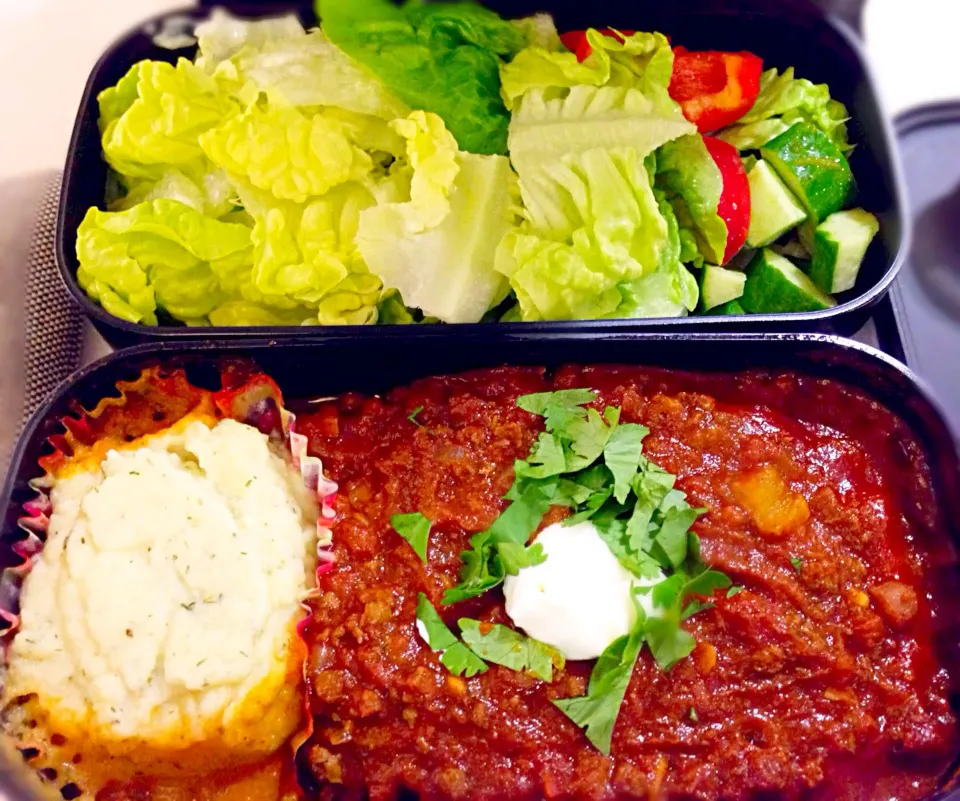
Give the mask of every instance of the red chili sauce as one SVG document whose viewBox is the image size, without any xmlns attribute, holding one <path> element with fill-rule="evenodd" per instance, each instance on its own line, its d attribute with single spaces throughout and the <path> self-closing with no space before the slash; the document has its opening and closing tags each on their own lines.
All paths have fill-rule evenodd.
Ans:
<svg viewBox="0 0 960 801">
<path fill-rule="evenodd" d="M 920 799 L 935 790 L 957 748 L 957 724 L 948 702 L 948 672 L 934 654 L 937 591 L 926 579 L 926 538 L 937 514 L 924 457 L 905 424 L 882 406 L 840 383 L 790 374 L 699 375 L 634 367 L 563 368 L 552 376 L 536 368 L 505 368 L 419 381 L 382 399 L 347 395 L 298 420 L 326 471 L 340 485 L 333 531 L 336 566 L 323 577 L 306 633 L 308 694 L 315 729 L 303 753 L 321 798 L 391 798 L 409 793 L 432 799 L 569 798 L 828 799 Z M 643 452 L 677 477 L 691 504 L 710 510 L 695 524 L 705 559 L 745 589 L 684 623 L 699 642 L 695 652 L 668 672 L 660 671 L 646 648 L 639 658 L 616 725 L 610 757 L 599 753 L 549 699 L 583 695 L 592 662 L 571 662 L 549 683 L 498 665 L 471 680 L 452 676 L 415 632 L 417 593 L 425 592 L 455 633 L 459 616 L 509 624 L 499 589 L 453 607 L 441 605 L 443 590 L 458 583 L 459 554 L 505 507 L 515 459 L 526 457 L 543 421 L 515 405 L 522 393 L 586 386 L 600 392 L 596 406 L 621 406 L 621 419 L 650 427 Z M 786 531 L 766 521 L 748 490 L 756 476 L 774 477 L 789 498 Z M 389 524 L 390 515 L 418 511 L 433 521 L 426 566 Z"/>
</svg>

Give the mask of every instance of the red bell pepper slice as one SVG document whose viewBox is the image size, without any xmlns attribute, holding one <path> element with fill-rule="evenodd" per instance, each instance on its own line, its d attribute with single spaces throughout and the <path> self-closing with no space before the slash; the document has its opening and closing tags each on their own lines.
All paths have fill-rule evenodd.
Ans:
<svg viewBox="0 0 960 801">
<path fill-rule="evenodd" d="M 574 52 L 579 62 L 583 62 L 592 52 L 592 48 L 587 39 L 585 30 L 567 32 L 560 35 L 561 42 L 566 46 L 568 50 Z M 631 36 L 636 32 L 632 30 L 615 30 L 608 28 L 597 29 L 601 34 L 614 38 L 622 44 L 625 36 Z"/>
<path fill-rule="evenodd" d="M 737 150 L 734 146 L 714 137 L 704 136 L 703 140 L 709 153 L 720 171 L 723 179 L 723 187 L 718 206 L 717 213 L 727 226 L 727 240 L 722 262 L 727 263 L 745 244 L 750 224 L 751 208 L 751 199 L 747 174 Z"/>
<path fill-rule="evenodd" d="M 692 52 L 677 46 L 674 50 L 674 67 L 669 88 L 670 96 L 679 103 L 687 120 L 695 124 L 700 132 L 714 131 L 735 122 L 752 107 L 759 93 L 763 62 L 758 56 L 748 52 L 731 53 L 716 51 Z"/>
</svg>

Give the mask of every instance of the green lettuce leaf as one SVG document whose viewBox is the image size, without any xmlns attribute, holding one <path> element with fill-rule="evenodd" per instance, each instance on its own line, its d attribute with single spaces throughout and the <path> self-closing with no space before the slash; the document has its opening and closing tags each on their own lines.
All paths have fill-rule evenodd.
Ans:
<svg viewBox="0 0 960 801">
<path fill-rule="evenodd" d="M 198 140 L 201 134 L 217 126 L 241 110 L 236 101 L 220 91 L 216 81 L 186 59 L 180 59 L 175 66 L 165 62 L 142 61 L 132 67 L 116 86 L 106 89 L 98 96 L 103 151 L 108 164 L 123 175 L 157 179 L 167 167 L 195 168 L 205 158 Z"/>
<path fill-rule="evenodd" d="M 220 218 L 232 211 L 238 201 L 236 191 L 223 170 L 215 169 L 194 178 L 175 168 L 171 167 L 163 171 L 157 180 L 141 179 L 129 179 L 125 194 L 108 205 L 109 211 L 121 211 L 129 209 L 142 202 L 163 199 L 176 200 L 210 217 Z"/>
<path fill-rule="evenodd" d="M 374 169 L 371 157 L 352 142 L 342 122 L 322 114 L 307 115 L 292 107 L 267 106 L 256 103 L 199 138 L 200 145 L 210 161 L 222 168 L 235 180 L 249 183 L 259 189 L 272 193 L 277 198 L 303 204 L 311 196 L 322 195 L 337 185 L 353 180 L 362 180 Z"/>
<path fill-rule="evenodd" d="M 190 207 L 174 200 L 160 199 L 144 202 L 124 212 L 105 212 L 95 208 L 90 209 L 78 229 L 77 252 L 79 262 L 78 279 L 80 285 L 110 313 L 131 322 L 157 323 L 156 310 L 159 305 L 181 320 L 200 321 L 227 298 L 220 285 L 220 275 L 250 266 L 252 255 L 251 232 L 246 226 L 222 222 L 206 217 Z"/>
<path fill-rule="evenodd" d="M 673 68 L 673 52 L 666 37 L 658 33 L 637 33 L 628 37 L 622 43 L 591 28 L 586 35 L 592 49 L 590 56 L 582 63 L 567 49 L 557 50 L 549 45 L 524 48 L 510 63 L 501 66 L 501 94 L 508 109 L 514 110 L 520 98 L 532 90 L 547 90 L 548 96 L 557 97 L 556 89 L 571 89 L 577 86 L 610 86 L 638 89 L 662 111 L 670 110 L 671 116 L 682 119 L 682 113 L 677 104 L 670 99 L 668 90 Z"/>
<path fill-rule="evenodd" d="M 695 308 L 699 297 L 699 288 L 696 280 L 682 262 L 683 250 L 681 235 L 676 216 L 664 194 L 657 189 L 655 193 L 659 211 L 665 222 L 667 229 L 666 243 L 662 251 L 655 271 L 639 279 L 618 285 L 622 303 L 608 316 L 618 318 L 671 317 L 682 316 Z"/>
<path fill-rule="evenodd" d="M 481 154 L 505 154 L 509 117 L 500 97 L 499 69 L 502 57 L 510 57 L 524 47 L 527 39 L 521 29 L 475 3 L 412 3 L 399 7 L 389 0 L 317 0 L 317 10 L 324 32 L 335 45 L 366 68 L 408 107 L 438 113 L 464 151 Z"/>
<path fill-rule="evenodd" d="M 256 93 L 264 92 L 270 101 L 285 105 L 334 107 L 358 114 L 389 120 L 409 114 L 410 109 L 386 89 L 384 85 L 332 43 L 320 30 L 305 31 L 294 15 L 260 20 L 238 19 L 222 12 L 215 12 L 209 20 L 198 25 L 196 30 L 199 46 L 197 65 L 223 82 L 235 93 L 252 102 Z"/>
<path fill-rule="evenodd" d="M 721 130 L 716 136 L 741 151 L 754 150 L 758 149 L 777 136 L 789 129 L 790 125 L 778 117 L 768 119 L 750 123 L 733 125 Z"/>
<path fill-rule="evenodd" d="M 496 269 L 507 277 L 518 299 L 524 320 L 597 318 L 614 313 L 624 301 L 619 286 L 656 270 L 667 239 L 667 224 L 659 209 L 642 159 L 634 148 L 610 150 L 597 148 L 547 164 L 529 174 L 525 190 L 528 224 L 508 234 L 497 249 Z"/>
<path fill-rule="evenodd" d="M 753 123 L 778 117 L 789 125 L 799 120 L 807 121 L 821 129 L 847 154 L 853 147 L 849 144 L 846 121 L 850 118 L 844 105 L 830 97 L 829 87 L 825 84 L 814 84 L 808 80 L 795 78 L 792 66 L 780 74 L 775 68 L 765 71 L 761 79 L 760 92 L 752 108 L 739 120 L 739 124 Z"/>
<path fill-rule="evenodd" d="M 315 321 L 324 324 L 365 324 L 375 320 L 382 287 L 381 280 L 371 273 L 355 246 L 362 213 L 376 203 L 371 193 L 360 184 L 349 181 L 303 207 L 290 203 L 276 202 L 272 196 L 247 189 L 242 194 L 244 205 L 256 222 L 250 236 L 254 247 L 252 269 L 247 273 L 239 273 L 224 281 L 225 287 L 246 299 L 276 308 L 289 310 L 301 305 L 314 309 Z"/>
<path fill-rule="evenodd" d="M 358 248 L 370 270 L 389 288 L 397 289 L 407 304 L 445 322 L 478 322 L 486 311 L 505 297 L 507 290 L 505 279 L 493 269 L 496 246 L 514 223 L 515 177 L 505 156 L 483 156 L 455 151 L 441 120 L 435 114 L 416 112 L 396 127 L 408 140 L 408 158 L 413 167 L 410 201 L 401 203 L 384 203 L 362 212 L 356 239 Z"/>
<path fill-rule="evenodd" d="M 678 219 L 689 222 L 700 246 L 701 251 L 708 262 L 718 264 L 722 262 L 727 240 L 727 226 L 717 213 L 719 202 L 723 189 L 723 176 L 708 152 L 701 136 L 696 133 L 665 143 L 657 152 L 657 186 L 665 190 L 677 212 Z"/>
</svg>

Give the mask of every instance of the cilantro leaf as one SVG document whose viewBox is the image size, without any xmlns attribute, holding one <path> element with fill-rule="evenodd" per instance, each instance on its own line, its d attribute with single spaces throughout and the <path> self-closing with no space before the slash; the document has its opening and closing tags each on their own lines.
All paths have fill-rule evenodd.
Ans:
<svg viewBox="0 0 960 801">
<path fill-rule="evenodd" d="M 663 517 L 663 521 L 655 538 L 655 545 L 658 550 L 665 558 L 665 567 L 679 568 L 687 558 L 688 548 L 688 531 L 699 515 L 698 510 L 671 506 Z"/>
<path fill-rule="evenodd" d="M 797 574 L 800 574 L 802 569 L 803 563 L 803 558 L 794 556 L 789 559 L 790 563 Z"/>
<path fill-rule="evenodd" d="M 471 549 L 461 552 L 460 557 L 463 564 L 460 573 L 460 583 L 454 587 L 446 590 L 442 603 L 447 605 L 478 596 L 500 584 L 504 579 L 505 571 L 489 532 L 485 531 L 474 535 L 470 540 Z"/>
<path fill-rule="evenodd" d="M 601 654 L 591 672 L 587 694 L 581 697 L 553 700 L 554 704 L 578 726 L 584 728 L 587 739 L 604 754 L 609 754 L 614 727 L 636 662 L 644 641 L 641 629 L 638 629 L 617 639 Z"/>
<path fill-rule="evenodd" d="M 571 421 L 579 419 L 585 414 L 583 405 L 593 402 L 596 398 L 596 394 L 588 389 L 568 389 L 551 392 L 536 393 L 520 396 L 517 400 L 518 407 L 524 410 L 545 418 L 545 425 L 548 432 L 566 428 Z"/>
<path fill-rule="evenodd" d="M 543 563 L 547 558 L 543 551 L 542 545 L 535 542 L 529 546 L 525 546 L 519 543 L 507 542 L 497 543 L 496 548 L 506 575 L 517 575 L 521 569 Z"/>
<path fill-rule="evenodd" d="M 441 654 L 440 661 L 452 674 L 459 676 L 464 675 L 469 678 L 488 670 L 488 666 L 473 652 L 463 643 L 457 642 Z"/>
<path fill-rule="evenodd" d="M 631 548 L 628 541 L 626 531 L 627 526 L 624 521 L 615 518 L 611 520 L 595 520 L 594 524 L 600 536 L 623 567 L 636 576 L 643 578 L 651 578 L 657 576 L 660 572 L 659 564 L 648 554 L 642 551 L 636 551 Z"/>
<path fill-rule="evenodd" d="M 407 541 L 422 561 L 427 563 L 427 548 L 431 522 L 419 512 L 403 514 L 395 514 L 391 516 L 390 521 L 391 525 L 397 533 Z"/>
<path fill-rule="evenodd" d="M 606 407 L 603 417 L 593 408 L 587 409 L 586 418 L 572 420 L 567 425 L 565 431 L 569 437 L 571 453 L 567 453 L 567 471 L 571 472 L 589 467 L 601 456 L 608 441 L 618 425 L 619 409 L 612 407 Z"/>
<path fill-rule="evenodd" d="M 705 602 L 697 600 L 693 600 L 687 604 L 680 616 L 680 620 L 685 620 L 700 612 L 715 608 L 715 604 L 711 602 Z"/>
<path fill-rule="evenodd" d="M 589 496 L 585 502 L 579 505 L 578 510 L 575 514 L 564 520 L 564 525 L 570 526 L 591 518 L 596 514 L 612 495 L 613 488 L 609 486 L 605 488 L 594 492 Z"/>
<path fill-rule="evenodd" d="M 416 618 L 422 626 L 420 633 L 424 635 L 428 646 L 434 651 L 443 651 L 457 643 L 457 639 L 446 625 L 425 594 L 420 592 L 418 599 Z"/>
<path fill-rule="evenodd" d="M 415 425 L 422 428 L 424 426 L 418 422 L 416 418 L 419 413 L 424 409 L 424 405 L 418 405 L 407 417 L 408 420 Z"/>
<path fill-rule="evenodd" d="M 683 597 L 693 594 L 699 595 L 710 596 L 714 594 L 716 590 L 724 590 L 730 587 L 732 583 L 728 576 L 719 571 L 711 569 L 705 569 L 705 570 L 689 580 L 683 588 Z"/>
<path fill-rule="evenodd" d="M 740 585 L 730 586 L 726 594 L 726 598 L 731 598 L 743 591 L 745 587 Z"/>
<path fill-rule="evenodd" d="M 458 623 L 463 641 L 476 655 L 484 660 L 518 671 L 526 671 L 545 681 L 552 681 L 552 672 L 554 664 L 563 667 L 563 657 L 553 648 L 539 641 L 522 635 L 509 627 L 497 624 L 485 625 L 476 620 L 461 618 Z"/>
<path fill-rule="evenodd" d="M 642 442 L 649 432 L 647 427 L 637 424 L 628 423 L 618 425 L 611 434 L 603 450 L 605 464 L 612 474 L 615 484 L 613 495 L 619 503 L 624 503 L 630 491 L 632 481 L 638 470 L 642 456 Z"/>
<path fill-rule="evenodd" d="M 425 594 L 419 593 L 416 616 L 419 623 L 418 628 L 432 651 L 441 653 L 440 661 L 453 675 L 464 675 L 470 677 L 487 670 L 486 664 L 458 640 L 443 621 Z"/>
<path fill-rule="evenodd" d="M 676 621 L 666 618 L 648 618 L 644 628 L 644 638 L 654 658 L 662 670 L 668 670 L 677 662 L 687 657 L 693 650 L 696 645 L 696 641 L 694 637 L 678 625 Z"/>
<path fill-rule="evenodd" d="M 525 543 L 537 527 L 550 506 L 557 487 L 557 481 L 546 483 L 533 483 L 526 487 L 522 493 L 493 523 L 487 530 L 494 541 Z"/>
<path fill-rule="evenodd" d="M 535 478 L 545 478 L 561 474 L 566 471 L 566 458 L 561 440 L 556 434 L 542 431 L 522 471 L 514 471 L 520 476 Z"/>
</svg>

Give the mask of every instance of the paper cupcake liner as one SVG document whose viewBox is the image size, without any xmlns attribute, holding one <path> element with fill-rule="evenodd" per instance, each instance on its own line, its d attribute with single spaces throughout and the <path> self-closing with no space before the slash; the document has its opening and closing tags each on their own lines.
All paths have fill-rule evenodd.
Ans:
<svg viewBox="0 0 960 801">
<path fill-rule="evenodd" d="M 317 523 L 316 585 L 304 593 L 301 603 L 306 615 L 296 625 L 297 635 L 306 654 L 303 632 L 310 615 L 306 600 L 315 593 L 318 578 L 333 567 L 330 524 L 335 516 L 333 505 L 338 485 L 324 475 L 321 459 L 308 454 L 308 439 L 296 431 L 296 416 L 284 408 L 282 393 L 274 381 L 249 364 L 230 363 L 221 372 L 222 388 L 215 393 L 192 385 L 183 370 L 147 367 L 136 380 L 116 383 L 117 395 L 102 399 L 91 411 L 80 407 L 60 420 L 62 431 L 48 438 L 49 453 L 37 461 L 43 473 L 28 483 L 35 496 L 23 504 L 23 515 L 17 520 L 22 536 L 10 547 L 21 561 L 0 573 L 0 622 L 7 626 L 0 634 L 4 667 L 7 663 L 10 645 L 20 627 L 19 602 L 23 584 L 44 547 L 53 507 L 50 494 L 56 475 L 74 460 L 103 449 L 103 441 L 124 442 L 161 431 L 192 413 L 205 412 L 222 419 L 227 417 L 254 427 L 275 441 L 284 443 L 306 487 L 316 495 L 320 512 Z M 51 761 L 64 765 L 58 742 L 45 743 L 31 727 L 18 726 L 17 746 L 46 781 L 54 781 L 61 787 L 74 782 L 73 770 L 61 771 L 59 776 L 45 764 Z M 304 692 L 302 726 L 290 738 L 291 768 L 298 748 L 312 735 L 312 721 Z M 284 786 L 283 799 L 293 798 L 289 780 Z M 30 718 L 29 711 L 20 717 Z"/>
</svg>

